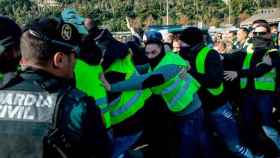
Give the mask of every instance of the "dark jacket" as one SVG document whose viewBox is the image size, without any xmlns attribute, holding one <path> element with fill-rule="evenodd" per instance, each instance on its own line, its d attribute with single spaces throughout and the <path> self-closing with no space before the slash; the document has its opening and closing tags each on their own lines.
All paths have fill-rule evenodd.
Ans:
<svg viewBox="0 0 280 158">
<path fill-rule="evenodd" d="M 239 106 L 240 104 L 240 95 L 241 97 L 240 90 L 240 79 L 238 78 L 232 81 L 228 81 L 224 80 L 225 92 L 227 95 L 230 102 L 234 105 Z M 240 69 L 240 64 L 239 62 L 235 62 L 225 59 L 223 61 L 224 71 L 235 71 Z M 235 53 L 240 51 L 242 50 L 236 50 L 232 53 Z M 225 56 L 228 54 L 223 54 L 221 55 Z M 244 52 L 239 52 L 242 53 Z"/>
<path fill-rule="evenodd" d="M 235 65 L 235 68 L 238 73 L 238 78 L 247 77 L 248 79 L 248 84 L 246 88 L 242 92 L 242 93 L 249 94 L 269 94 L 272 92 L 268 91 L 263 91 L 255 90 L 254 86 L 254 82 L 253 82 L 255 77 L 259 77 L 270 71 L 273 67 L 277 67 L 280 66 L 280 60 L 279 53 L 277 52 L 270 52 L 269 55 L 272 59 L 272 66 L 271 66 L 264 64 L 258 64 L 261 63 L 264 56 L 268 50 L 271 50 L 268 48 L 256 48 L 258 49 L 254 49 L 254 53 L 250 64 L 250 68 L 248 69 L 243 69 L 243 63 L 245 59 L 246 55 L 247 54 L 241 51 L 238 51 L 231 54 L 225 54 L 224 57 L 224 62 L 231 63 Z M 279 73 L 277 73 L 277 76 L 279 76 Z M 277 72 L 279 71 L 278 69 Z"/>
<path fill-rule="evenodd" d="M 196 66 L 196 58 L 201 49 L 202 49 L 206 46 L 202 43 L 195 46 L 188 50 L 184 50 L 184 48 L 180 54 L 185 59 L 189 61 L 191 65 L 191 69 L 189 71 L 192 76 L 200 83 L 202 87 L 200 89 L 198 93 L 201 99 L 203 107 L 208 111 L 211 111 L 225 104 L 227 100 L 226 94 L 224 93 L 218 96 L 214 96 L 209 93 L 207 89 L 208 88 L 217 88 L 223 81 L 223 66 L 221 61 L 220 56 L 216 51 L 212 49 L 207 56 L 205 60 L 205 74 L 198 73 Z"/>
<path fill-rule="evenodd" d="M 16 72 L 10 72 L 6 73 L 2 75 L 2 79 L 0 81 L 0 88 L 6 85 L 10 80 L 16 76 Z"/>
<path fill-rule="evenodd" d="M 17 76 L 8 82 L 2 87 L 4 90 L 15 91 L 20 91 L 46 93 L 50 93 L 50 94 L 63 91 L 63 97 L 61 97 L 61 101 L 54 107 L 58 107 L 57 118 L 54 114 L 52 117 L 57 119 L 58 138 L 65 137 L 62 141 L 56 137 L 52 137 L 53 139 L 44 138 L 47 140 L 53 140 L 59 144 L 63 144 L 62 150 L 63 148 L 69 154 L 68 156 L 72 158 L 85 157 L 109 158 L 111 154 L 111 142 L 108 136 L 102 120 L 100 111 L 96 105 L 94 100 L 78 90 L 67 80 L 55 77 L 43 71 L 32 68 L 28 68 Z M 47 145 L 48 141 L 44 141 L 44 157 L 59 157 L 57 152 L 51 147 Z M 65 144 L 70 144 L 70 148 L 64 148 Z M 22 122 L 24 123 L 28 126 L 28 122 Z M 67 140 L 64 143 L 63 140 Z M 33 126 L 34 128 L 38 126 Z"/>
</svg>

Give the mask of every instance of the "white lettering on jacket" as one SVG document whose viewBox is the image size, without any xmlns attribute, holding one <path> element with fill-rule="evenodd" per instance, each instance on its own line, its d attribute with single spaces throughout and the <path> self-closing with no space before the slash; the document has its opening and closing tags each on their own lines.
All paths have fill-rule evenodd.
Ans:
<svg viewBox="0 0 280 158">
<path fill-rule="evenodd" d="M 57 95 L 51 95 L 53 94 L 35 92 L 15 91 L 0 91 L 0 120 L 9 120 L 26 121 L 45 122 L 49 122 L 51 121 L 56 102 L 57 98 Z"/>
</svg>

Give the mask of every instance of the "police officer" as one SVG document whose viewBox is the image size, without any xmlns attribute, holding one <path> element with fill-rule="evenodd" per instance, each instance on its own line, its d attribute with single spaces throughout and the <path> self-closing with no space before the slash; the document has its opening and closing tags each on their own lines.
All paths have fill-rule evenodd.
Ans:
<svg viewBox="0 0 280 158">
<path fill-rule="evenodd" d="M 1 22 L 0 29 L 0 79 L 2 83 L 0 83 L 0 87 L 5 84 L 8 80 L 14 76 L 19 64 L 20 57 L 19 44 L 20 44 L 21 28 L 13 21 L 7 17 L 0 16 L 0 24 Z"/>
<path fill-rule="evenodd" d="M 92 98 L 88 97 L 74 87 L 72 82 L 75 57 L 78 53 L 78 44 L 80 40 L 80 35 L 77 28 L 73 25 L 65 22 L 62 18 L 42 18 L 34 21 L 28 26 L 22 36 L 21 41 L 22 60 L 21 62 L 23 71 L 16 77 L 12 79 L 0 90 L 1 105 L 0 143 L 1 157 L 6 158 L 11 157 L 16 158 L 23 157 L 27 158 L 52 157 L 98 157 L 102 158 L 106 157 L 110 157 L 110 143 L 104 126 L 102 121 L 100 112 Z"/>
</svg>

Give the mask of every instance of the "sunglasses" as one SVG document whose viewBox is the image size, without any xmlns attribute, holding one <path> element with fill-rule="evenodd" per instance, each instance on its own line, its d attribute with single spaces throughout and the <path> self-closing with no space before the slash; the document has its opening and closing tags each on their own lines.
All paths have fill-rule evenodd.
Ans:
<svg viewBox="0 0 280 158">
<path fill-rule="evenodd" d="M 253 35 L 256 36 L 263 36 L 267 34 L 267 32 L 253 32 Z"/>
</svg>

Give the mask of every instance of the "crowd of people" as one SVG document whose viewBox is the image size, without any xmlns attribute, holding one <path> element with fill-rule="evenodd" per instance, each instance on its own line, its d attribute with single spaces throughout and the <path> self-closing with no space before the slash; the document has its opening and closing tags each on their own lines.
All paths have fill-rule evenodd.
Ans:
<svg viewBox="0 0 280 158">
<path fill-rule="evenodd" d="M 165 35 L 155 31 L 147 31 L 142 34 L 128 23 L 128 27 L 132 34 L 131 40 L 127 42 L 120 42 L 113 37 L 111 32 L 96 25 L 92 17 L 82 17 L 75 9 L 65 8 L 58 17 L 43 17 L 36 19 L 26 26 L 21 27 L 8 17 L 0 16 L 0 157 L 7 158 L 143 158 L 158 157 L 167 158 L 280 158 L 279 109 L 280 98 L 279 94 L 280 76 L 279 32 L 276 25 L 271 25 L 265 20 L 255 20 L 250 28 L 241 28 L 236 32 L 218 33 L 212 38 L 214 44 L 209 43 L 210 39 L 205 32 L 196 27 L 187 27 L 182 31 Z"/>
<path fill-rule="evenodd" d="M 253 36 L 252 33 L 252 29 L 254 28 L 248 27 L 250 28 L 242 27 L 235 31 L 229 31 L 216 33 L 213 38 L 214 44 L 214 48 L 220 53 L 231 53 L 235 50 L 238 49 L 242 49 L 247 46 L 246 45 L 248 39 Z M 276 47 L 278 46 L 280 42 L 279 41 L 278 24 L 276 23 L 274 23 L 269 25 L 270 27 L 272 38 L 273 41 Z"/>
</svg>

